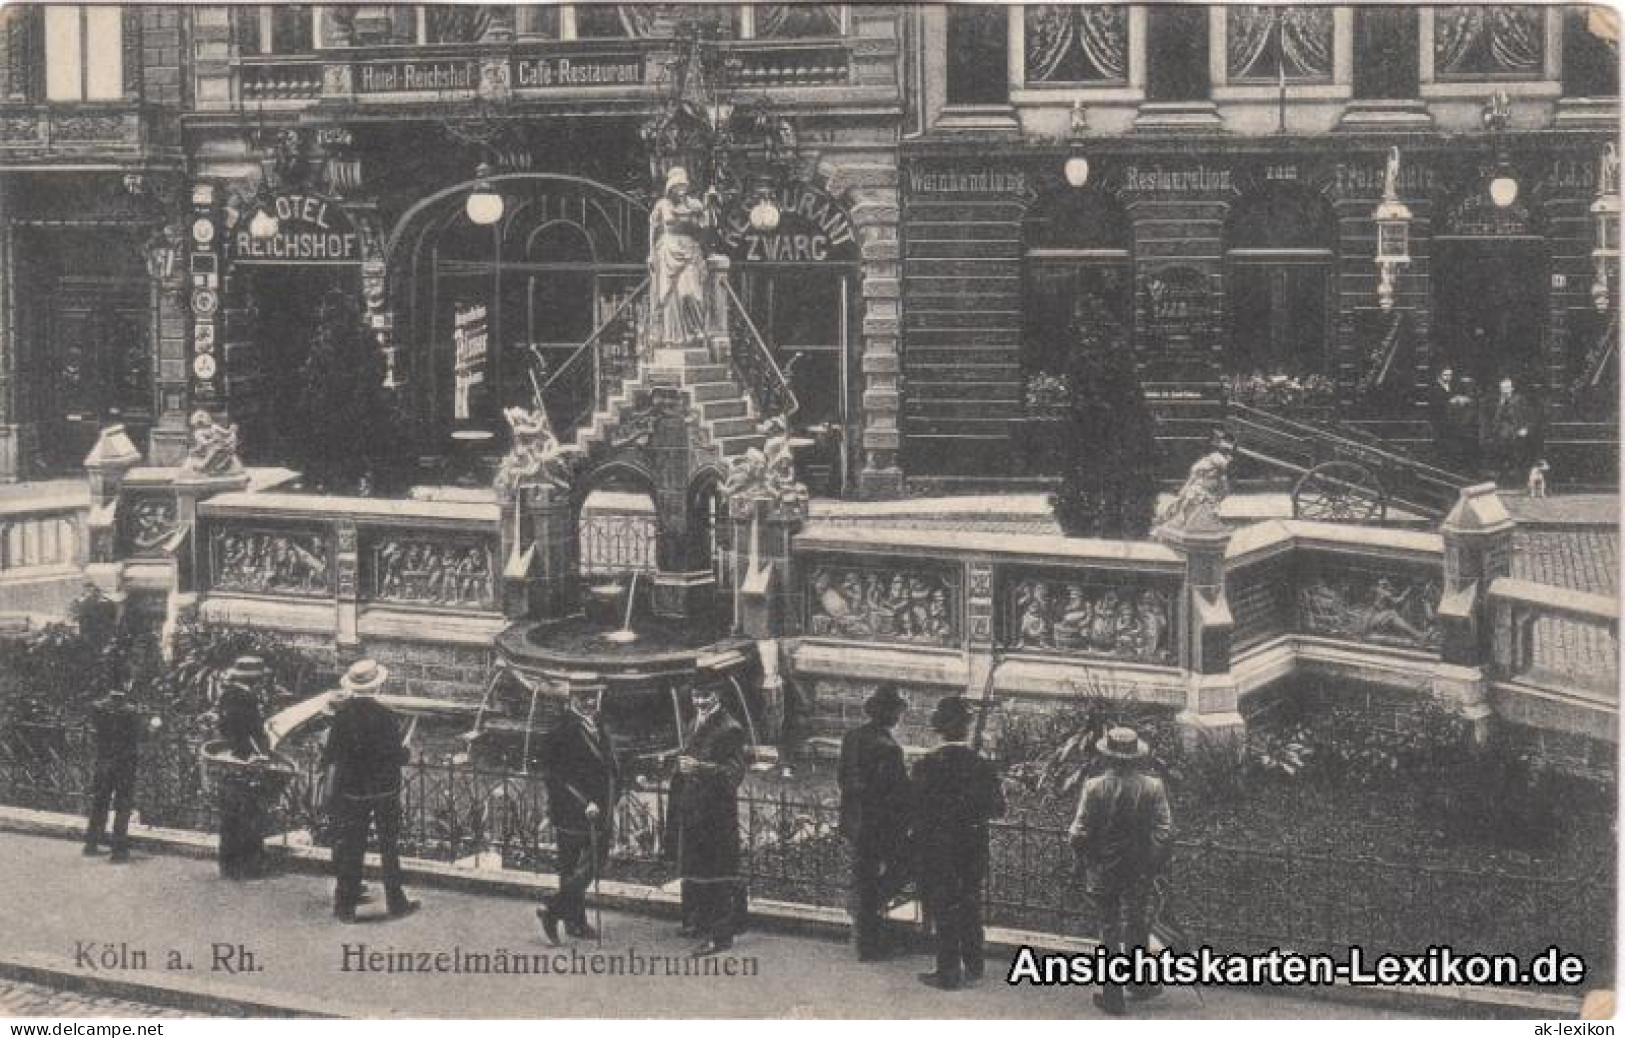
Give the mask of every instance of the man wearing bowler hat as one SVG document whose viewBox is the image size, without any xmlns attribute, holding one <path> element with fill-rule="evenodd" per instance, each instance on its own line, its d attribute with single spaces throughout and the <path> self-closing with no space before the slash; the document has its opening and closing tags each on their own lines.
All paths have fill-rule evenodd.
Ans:
<svg viewBox="0 0 1625 1038">
<path fill-rule="evenodd" d="M 1111 954 L 1129 954 L 1133 948 L 1148 946 L 1151 898 L 1156 877 L 1166 864 L 1172 836 L 1171 812 L 1164 782 L 1140 769 L 1150 751 L 1132 728 L 1111 728 L 1095 747 L 1108 764 L 1108 771 L 1084 783 L 1077 812 L 1069 831 L 1070 844 L 1085 868 L 1088 888 L 1100 917 L 1100 941 Z M 1126 1013 L 1124 987 L 1108 984 L 1093 998 L 1096 1006 L 1112 1016 Z M 1135 996 L 1149 998 L 1158 993 L 1156 988 L 1137 988 Z"/>
<path fill-rule="evenodd" d="M 891 734 L 907 709 L 907 701 L 892 683 L 881 684 L 863 705 L 869 720 L 843 736 L 838 769 L 841 830 L 851 849 L 854 914 L 854 939 L 859 961 L 875 961 L 887 954 L 885 920 L 886 904 L 906 880 L 906 855 L 909 820 L 909 785 L 903 751 Z"/>
<path fill-rule="evenodd" d="M 364 659 L 353 664 L 339 681 L 344 697 L 333 711 L 332 724 L 321 762 L 329 769 L 331 806 L 336 832 L 333 858 L 337 881 L 333 914 L 342 922 L 354 922 L 361 893 L 363 868 L 369 830 L 376 828 L 389 916 L 404 916 L 417 910 L 419 903 L 405 897 L 398 849 L 401 769 L 411 759 L 396 715 L 374 698 L 388 678 L 388 670 L 374 660 Z"/>
<path fill-rule="evenodd" d="M 97 854 L 102 840 L 107 839 L 111 852 L 110 863 L 129 862 L 128 828 L 134 802 L 139 747 L 143 725 L 139 710 L 130 703 L 123 687 L 114 686 L 107 694 L 92 705 L 90 713 L 96 751 L 89 813 L 82 852 L 88 856 Z M 162 724 L 154 716 L 146 724 L 154 733 Z M 114 816 L 110 839 L 106 830 L 110 807 Z"/>
<path fill-rule="evenodd" d="M 1003 816 L 1005 803 L 997 772 L 970 747 L 968 740 L 973 715 L 964 696 L 946 696 L 938 702 L 929 722 L 944 742 L 916 763 L 913 775 L 914 826 L 918 871 L 925 908 L 935 922 L 937 934 L 936 969 L 919 975 L 924 984 L 949 991 L 980 979 L 984 971 L 981 893 L 988 862 L 989 820 Z"/>
</svg>

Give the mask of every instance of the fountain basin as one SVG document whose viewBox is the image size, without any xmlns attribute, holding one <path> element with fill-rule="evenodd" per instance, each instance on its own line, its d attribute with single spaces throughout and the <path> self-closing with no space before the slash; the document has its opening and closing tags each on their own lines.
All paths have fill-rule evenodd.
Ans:
<svg viewBox="0 0 1625 1038">
<path fill-rule="evenodd" d="M 496 710 L 483 718 L 482 729 L 494 735 L 544 734 L 554 726 L 574 689 L 601 689 L 603 714 L 622 757 L 661 755 L 678 749 L 681 718 L 687 712 L 690 691 L 699 684 L 714 684 L 722 688 L 727 702 L 734 682 L 742 689 L 754 687 L 756 656 L 753 644 L 744 638 L 720 638 L 691 622 L 677 622 L 648 617 L 636 617 L 631 640 L 613 639 L 603 625 L 581 616 L 558 621 L 517 623 L 498 636 L 495 646 L 498 665 L 512 677 L 496 698 Z M 738 703 L 734 709 L 750 709 L 748 704 Z"/>
</svg>

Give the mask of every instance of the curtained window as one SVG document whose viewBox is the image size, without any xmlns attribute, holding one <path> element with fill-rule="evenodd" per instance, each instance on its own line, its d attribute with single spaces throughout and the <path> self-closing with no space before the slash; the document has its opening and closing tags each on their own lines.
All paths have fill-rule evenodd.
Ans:
<svg viewBox="0 0 1625 1038">
<path fill-rule="evenodd" d="M 1333 74 L 1333 10 L 1327 7 L 1238 5 L 1227 9 L 1227 59 L 1228 79 L 1233 82 L 1263 81 L 1276 82 L 1282 78 L 1295 82 L 1330 82 Z"/>
<path fill-rule="evenodd" d="M 839 4 L 786 3 L 757 5 L 753 9 L 755 34 L 756 38 L 792 38 L 837 37 L 841 35 L 841 11 Z"/>
<path fill-rule="evenodd" d="M 1114 5 L 1040 4 L 1025 7 L 1025 81 L 1029 84 L 1126 83 L 1128 70 L 1128 8 Z"/>
<path fill-rule="evenodd" d="M 1532 79 L 1543 75 L 1545 54 L 1545 9 L 1532 5 L 1458 5 L 1435 8 L 1434 53 L 1436 74 L 1442 79 L 1501 78 Z"/>
<path fill-rule="evenodd" d="M 434 4 L 426 6 L 426 43 L 467 43 L 478 42 L 483 36 L 492 19 L 490 5 L 456 5 Z"/>
</svg>

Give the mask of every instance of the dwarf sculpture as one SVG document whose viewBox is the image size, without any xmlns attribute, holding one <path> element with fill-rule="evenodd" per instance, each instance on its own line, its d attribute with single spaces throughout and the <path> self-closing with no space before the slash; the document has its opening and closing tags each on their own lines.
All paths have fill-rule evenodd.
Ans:
<svg viewBox="0 0 1625 1038">
<path fill-rule="evenodd" d="M 1229 467 L 1235 451 L 1235 440 L 1222 430 L 1215 433 L 1211 451 L 1192 464 L 1185 482 L 1174 499 L 1157 517 L 1157 528 L 1162 529 L 1184 529 L 1199 519 L 1209 523 L 1217 523 L 1220 503 L 1229 495 Z"/>
<path fill-rule="evenodd" d="M 541 409 L 531 410 L 515 406 L 503 410 L 512 432 L 512 443 L 496 474 L 494 486 L 500 496 L 511 496 L 523 487 L 549 485 L 561 490 L 569 489 L 570 472 L 564 458 L 560 456 L 562 446 L 554 434 L 545 412 Z"/>
<path fill-rule="evenodd" d="M 208 412 L 200 409 L 193 414 L 189 422 L 190 440 L 187 454 L 179 466 L 182 476 L 199 477 L 229 476 L 242 472 L 242 466 L 237 456 L 238 435 L 236 426 L 219 422 Z"/>
</svg>

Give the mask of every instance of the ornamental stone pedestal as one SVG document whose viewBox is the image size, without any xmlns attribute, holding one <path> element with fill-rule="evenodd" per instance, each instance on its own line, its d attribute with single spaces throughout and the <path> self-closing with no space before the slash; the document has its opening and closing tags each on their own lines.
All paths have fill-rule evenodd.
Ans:
<svg viewBox="0 0 1625 1038">
<path fill-rule="evenodd" d="M 1495 579 L 1509 575 L 1515 523 L 1500 499 L 1492 482 L 1463 488 L 1458 501 L 1439 526 L 1444 543 L 1444 585 L 1437 615 L 1442 638 L 1441 661 L 1433 673 L 1432 690 L 1441 700 L 1453 704 L 1482 736 L 1492 710 L 1487 700 L 1485 670 L 1492 658 L 1492 628 L 1489 615 L 1488 589 Z"/>
<path fill-rule="evenodd" d="M 1186 705 L 1176 718 L 1187 744 L 1208 739 L 1240 740 L 1245 725 L 1237 709 L 1239 691 L 1230 671 L 1233 623 L 1226 592 L 1225 554 L 1232 534 L 1210 511 L 1203 511 L 1184 524 L 1159 526 L 1157 538 L 1186 556 L 1186 570 L 1181 603 L 1183 634 L 1180 640 L 1181 665 L 1187 676 Z"/>
<path fill-rule="evenodd" d="M 579 610 L 579 583 L 578 542 L 569 493 L 551 485 L 530 485 L 499 497 L 502 515 L 501 543 L 504 560 L 501 607 L 508 619 L 558 620 L 574 614 Z"/>
<path fill-rule="evenodd" d="M 793 540 L 806 523 L 808 512 L 805 496 L 738 495 L 730 499 L 728 515 L 730 552 L 728 568 L 733 580 L 734 632 L 758 641 L 799 636 L 803 628 L 800 604 L 795 593 L 792 548 Z"/>
</svg>

